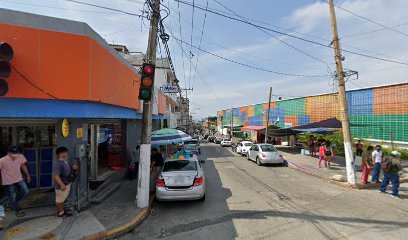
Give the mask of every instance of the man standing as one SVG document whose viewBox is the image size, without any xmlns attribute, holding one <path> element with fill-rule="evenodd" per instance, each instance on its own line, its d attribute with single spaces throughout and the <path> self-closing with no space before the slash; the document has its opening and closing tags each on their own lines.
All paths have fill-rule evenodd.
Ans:
<svg viewBox="0 0 408 240">
<path fill-rule="evenodd" d="M 380 145 L 376 145 L 375 150 L 372 154 L 372 158 L 374 161 L 375 162 L 372 173 L 372 177 L 371 181 L 373 182 L 380 183 L 379 178 L 380 173 L 381 169 L 381 163 L 383 159 L 383 155 L 381 149 L 382 149 Z"/>
<path fill-rule="evenodd" d="M 56 149 L 57 160 L 53 160 L 52 170 L 52 174 L 54 181 L 54 185 L 56 196 L 56 201 L 57 217 L 61 217 L 63 218 L 68 217 L 73 215 L 67 212 L 69 211 L 64 210 L 64 201 L 68 198 L 70 191 L 71 187 L 71 183 L 75 180 L 76 170 L 77 166 L 72 166 L 68 159 L 69 157 L 68 149 L 62 146 Z"/>
<path fill-rule="evenodd" d="M 29 193 L 29 191 L 25 182 L 23 179 L 22 171 L 26 177 L 28 184 L 32 181 L 26 165 L 27 160 L 26 159 L 17 146 L 10 146 L 7 151 L 7 155 L 0 159 L 0 169 L 2 180 L 2 184 L 4 187 L 7 194 L 9 200 L 10 206 L 15 213 L 17 217 L 24 217 L 25 214 L 18 205 L 18 202 Z"/>
<path fill-rule="evenodd" d="M 398 172 L 403 169 L 402 168 L 399 158 L 400 154 L 400 153 L 396 151 L 392 151 L 391 154 L 392 159 L 385 159 L 383 163 L 384 177 L 380 187 L 379 191 L 384 193 L 390 181 L 391 181 L 392 185 L 392 196 L 398 198 L 399 196 L 399 185 L 400 185 Z"/>
</svg>

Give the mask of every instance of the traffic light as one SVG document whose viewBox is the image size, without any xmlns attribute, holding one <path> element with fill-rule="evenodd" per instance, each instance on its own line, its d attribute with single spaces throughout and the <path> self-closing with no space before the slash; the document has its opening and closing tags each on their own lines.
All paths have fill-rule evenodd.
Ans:
<svg viewBox="0 0 408 240">
<path fill-rule="evenodd" d="M 150 101 L 152 97 L 152 93 L 154 89 L 154 79 L 155 69 L 155 65 L 147 63 L 144 63 L 142 67 L 142 71 L 140 88 L 139 93 L 139 99 L 142 100 L 146 101 Z"/>
<path fill-rule="evenodd" d="M 0 44 L 0 96 L 3 96 L 7 94 L 8 90 L 8 84 L 6 80 L 10 75 L 11 73 L 11 66 L 9 62 L 13 57 L 13 49 L 8 43 L 2 42 Z"/>
</svg>

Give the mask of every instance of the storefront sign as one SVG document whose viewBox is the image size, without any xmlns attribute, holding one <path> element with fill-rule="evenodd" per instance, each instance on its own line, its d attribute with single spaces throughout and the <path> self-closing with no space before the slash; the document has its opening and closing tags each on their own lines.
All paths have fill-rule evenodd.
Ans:
<svg viewBox="0 0 408 240">
<path fill-rule="evenodd" d="M 69 123 L 67 119 L 63 119 L 61 128 L 61 132 L 63 137 L 67 137 L 69 134 Z"/>
<path fill-rule="evenodd" d="M 76 130 L 77 136 L 77 138 L 83 138 L 83 128 L 79 128 Z"/>
<path fill-rule="evenodd" d="M 179 91 L 179 90 L 178 86 L 172 85 L 165 85 L 162 87 L 162 91 L 165 93 L 178 93 Z"/>
</svg>

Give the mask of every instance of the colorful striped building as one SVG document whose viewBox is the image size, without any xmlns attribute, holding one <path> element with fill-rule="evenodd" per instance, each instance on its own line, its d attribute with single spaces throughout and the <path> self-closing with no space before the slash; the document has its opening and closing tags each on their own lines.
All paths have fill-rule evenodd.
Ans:
<svg viewBox="0 0 408 240">
<path fill-rule="evenodd" d="M 394 141 L 408 142 L 408 83 L 399 84 L 368 88 L 353 90 L 347 92 L 347 98 L 350 122 L 356 125 L 351 127 L 352 137 L 381 140 L 391 140 L 391 135 Z M 271 102 L 270 121 L 280 127 L 287 127 L 303 125 L 335 117 L 340 119 L 340 113 L 338 95 L 337 93 L 330 93 Z M 231 125 L 231 119 L 234 126 L 240 125 L 245 126 L 266 126 L 266 120 L 268 103 L 257 104 L 222 110 L 217 112 L 218 120 L 218 126 L 227 125 Z"/>
</svg>

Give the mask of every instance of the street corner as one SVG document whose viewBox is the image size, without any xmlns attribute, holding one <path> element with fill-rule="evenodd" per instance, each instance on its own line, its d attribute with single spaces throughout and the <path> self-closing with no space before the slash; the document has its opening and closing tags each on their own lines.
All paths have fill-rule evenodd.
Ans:
<svg viewBox="0 0 408 240">
<path fill-rule="evenodd" d="M 8 240 L 18 240 L 39 239 L 43 239 L 48 240 L 53 239 L 57 239 L 55 235 L 49 233 L 55 229 L 62 224 L 62 219 L 51 216 L 46 216 L 48 217 L 44 217 L 32 219 L 19 224 L 9 229 L 6 229 L 4 233 L 3 239 Z"/>
</svg>

